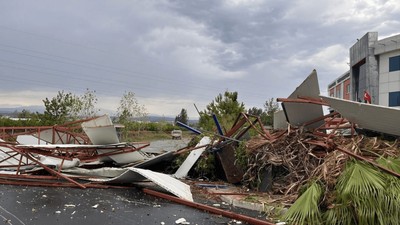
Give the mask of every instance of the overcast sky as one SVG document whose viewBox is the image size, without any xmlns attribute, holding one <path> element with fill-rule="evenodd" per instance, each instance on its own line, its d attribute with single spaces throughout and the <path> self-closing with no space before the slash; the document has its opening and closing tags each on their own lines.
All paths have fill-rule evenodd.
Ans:
<svg viewBox="0 0 400 225">
<path fill-rule="evenodd" d="M 81 96 L 87 89 L 95 91 L 98 99 L 97 108 L 115 111 L 124 92 L 133 92 L 139 102 L 147 108 L 148 113 L 169 116 L 177 116 L 183 107 L 188 110 L 189 119 L 198 117 L 194 104 L 202 111 L 220 93 L 237 91 L 241 102 L 248 108 L 255 107 L 261 108 L 268 98 L 287 97 L 315 68 L 318 74 L 321 92 L 325 95 L 328 83 L 348 70 L 349 48 L 368 31 L 377 31 L 380 39 L 400 33 L 400 4 L 395 0 L 290 0 L 286 1 L 256 0 L 153 0 L 102 0 L 90 1 L 78 0 L 62 1 L 50 0 L 20 1 L 0 0 L 0 107 L 43 105 L 42 99 L 55 97 L 58 91 L 70 92 Z"/>
</svg>

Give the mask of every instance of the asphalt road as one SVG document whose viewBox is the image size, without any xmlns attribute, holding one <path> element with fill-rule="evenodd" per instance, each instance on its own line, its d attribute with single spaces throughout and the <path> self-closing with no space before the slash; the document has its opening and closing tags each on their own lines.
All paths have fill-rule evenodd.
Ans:
<svg viewBox="0 0 400 225">
<path fill-rule="evenodd" d="M 90 188 L 86 189 L 72 188 L 38 187 L 24 186 L 0 185 L 0 223 L 15 225 L 43 225 L 86 224 L 90 225 L 111 224 L 126 225 L 145 224 L 176 224 L 176 221 L 183 218 L 191 224 L 205 225 L 210 224 L 237 224 L 234 220 L 216 215 L 183 205 L 171 202 L 167 200 L 144 194 L 140 189 L 134 187 L 126 189 L 100 189 Z M 168 151 L 181 148 L 185 146 L 188 140 L 167 140 L 151 142 L 152 151 Z M 257 213 L 236 209 L 237 212 L 249 215 L 248 213 L 256 215 Z M 207 202 L 209 206 L 216 202 Z M 203 199 L 201 203 L 208 201 Z"/>
<path fill-rule="evenodd" d="M 92 225 L 107 224 L 116 224 L 120 225 L 129 224 L 175 224 L 178 219 L 183 218 L 191 224 L 235 224 L 232 219 L 218 216 L 196 209 L 144 194 L 141 190 L 135 188 L 127 189 L 89 189 L 67 188 L 29 187 L 5 185 L 0 185 L 0 218 L 5 224 L 24 225 L 44 225 L 85 224 Z"/>
</svg>

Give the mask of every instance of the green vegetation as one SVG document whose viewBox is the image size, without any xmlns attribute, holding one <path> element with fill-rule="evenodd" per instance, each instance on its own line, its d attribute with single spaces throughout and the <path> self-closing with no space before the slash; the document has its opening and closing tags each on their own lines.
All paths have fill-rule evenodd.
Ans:
<svg viewBox="0 0 400 225">
<path fill-rule="evenodd" d="M 184 124 L 188 124 L 188 118 L 187 111 L 186 109 L 182 109 L 179 115 L 175 117 L 175 122 L 174 120 L 175 124 L 178 122 L 178 121 Z"/>
<path fill-rule="evenodd" d="M 219 94 L 211 103 L 206 106 L 206 110 L 200 112 L 199 127 L 202 129 L 209 131 L 214 131 L 216 127 L 213 118 L 215 114 L 219 121 L 222 128 L 226 130 L 231 128 L 236 119 L 240 113 L 245 112 L 244 103 L 238 103 L 238 92 L 230 92 L 226 91 L 223 95 Z"/>
<path fill-rule="evenodd" d="M 288 222 L 291 224 L 314 224 L 316 225 L 321 224 L 321 214 L 318 205 L 321 197 L 323 193 L 321 186 L 317 182 L 313 181 L 309 186 L 306 191 L 302 194 L 283 216 L 283 220 Z"/>
<path fill-rule="evenodd" d="M 378 170 L 366 162 L 352 161 L 347 164 L 345 169 L 338 179 L 334 190 L 330 190 L 325 194 L 325 198 L 321 198 L 323 191 L 319 184 L 315 181 L 311 183 L 306 191 L 300 196 L 283 217 L 284 220 L 290 222 L 289 224 L 296 224 L 300 225 L 304 224 L 349 225 L 355 224 L 362 225 L 385 224 L 399 224 L 400 216 L 400 180 L 396 177 Z M 377 162 L 382 165 L 392 169 L 398 173 L 400 166 L 398 159 L 384 158 L 380 158 Z"/>
</svg>

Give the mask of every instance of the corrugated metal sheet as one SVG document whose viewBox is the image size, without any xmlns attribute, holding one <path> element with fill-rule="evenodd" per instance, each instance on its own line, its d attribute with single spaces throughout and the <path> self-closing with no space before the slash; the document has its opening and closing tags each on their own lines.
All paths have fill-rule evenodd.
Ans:
<svg viewBox="0 0 400 225">
<path fill-rule="evenodd" d="M 81 123 L 82 128 L 89 138 L 94 145 L 103 145 L 119 143 L 119 139 L 117 135 L 116 129 L 108 115 L 104 115 L 102 116 L 97 118 L 86 122 Z"/>
<path fill-rule="evenodd" d="M 205 147 L 191 151 L 190 153 L 185 160 L 178 169 L 175 173 L 174 176 L 178 178 L 182 178 L 186 177 L 189 171 L 193 166 L 198 159 L 205 150 L 207 148 Z M 212 141 L 211 140 L 209 137 L 205 136 L 200 141 L 195 147 L 200 146 L 208 144 Z"/>
<path fill-rule="evenodd" d="M 158 185 L 158 186 L 171 193 L 181 198 L 189 201 L 193 201 L 192 192 L 191 194 L 190 186 L 176 179 L 169 175 L 148 170 L 131 167 L 125 168 L 116 168 L 104 167 L 102 168 L 89 170 L 89 169 L 78 168 L 74 168 L 61 171 L 65 174 L 69 174 L 70 176 L 79 175 L 94 176 L 97 178 L 88 178 L 88 180 L 99 182 L 119 184 L 124 183 L 132 183 L 139 182 L 143 181 L 147 179 Z"/>
<path fill-rule="evenodd" d="M 285 112 L 286 118 L 289 123 L 294 126 L 300 126 L 307 122 L 312 120 L 323 116 L 323 109 L 321 105 L 318 105 L 306 103 L 296 103 L 286 102 L 282 104 L 283 108 Z M 316 70 L 313 70 L 311 74 L 305 79 L 301 85 L 297 87 L 295 91 L 287 98 L 291 99 L 298 99 L 298 96 L 304 97 L 319 98 L 320 93 L 318 79 Z M 322 125 L 323 121 L 315 123 L 308 126 L 310 128 L 316 128 Z"/>
<path fill-rule="evenodd" d="M 109 116 L 107 114 L 102 116 L 95 119 L 84 122 L 81 124 L 82 128 L 89 138 L 94 145 L 106 145 L 119 143 L 119 139 L 117 134 L 116 129 Z M 126 164 L 140 161 L 141 162 L 149 158 L 145 154 L 139 151 L 134 151 L 136 152 L 132 152 L 114 155 L 109 156 L 101 158 L 103 161 L 107 161 L 112 160 L 118 164 Z M 101 153 L 106 153 L 110 151 L 106 149 L 99 149 L 98 152 Z"/>
<path fill-rule="evenodd" d="M 358 127 L 388 134 L 400 136 L 400 109 L 376 105 L 356 102 L 347 100 L 324 96 L 320 96 L 324 99 L 323 100 L 329 103 L 333 109 L 340 113 L 343 117 L 352 122 L 358 125 Z"/>
</svg>

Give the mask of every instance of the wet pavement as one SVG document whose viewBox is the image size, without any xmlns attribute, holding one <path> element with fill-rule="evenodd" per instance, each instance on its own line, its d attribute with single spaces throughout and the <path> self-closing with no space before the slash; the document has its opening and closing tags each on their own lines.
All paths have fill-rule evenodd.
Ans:
<svg viewBox="0 0 400 225">
<path fill-rule="evenodd" d="M 25 225 L 44 225 L 85 224 L 92 225 L 107 224 L 129 225 L 142 224 L 176 224 L 176 221 L 183 218 L 191 224 L 205 225 L 212 224 L 241 224 L 232 219 L 216 215 L 183 205 L 145 194 L 139 189 L 134 187 L 121 189 L 102 189 L 90 188 L 86 189 L 72 188 L 41 187 L 0 185 L 0 222 L 3 220 L 4 224 Z M 166 140 L 151 142 L 148 151 L 169 151 L 178 149 L 184 147 L 189 140 L 184 139 L 182 140 Z M 225 206 L 224 209 L 245 215 L 257 217 L 259 213 L 251 211 Z M 220 203 L 213 200 L 205 199 L 198 199 L 194 196 L 196 202 L 209 205 L 213 205 L 213 203 Z"/>
<path fill-rule="evenodd" d="M 127 189 L 89 189 L 67 188 L 29 187 L 20 186 L 0 185 L 0 216 L 5 224 L 27 224 L 36 225 L 56 224 L 60 225 L 67 224 L 118 224 L 122 225 L 127 224 L 177 224 L 174 222 L 181 218 L 185 218 L 191 224 L 235 224 L 232 219 L 222 217 L 205 212 L 196 209 L 144 194 L 141 190 L 135 188 Z"/>
</svg>

